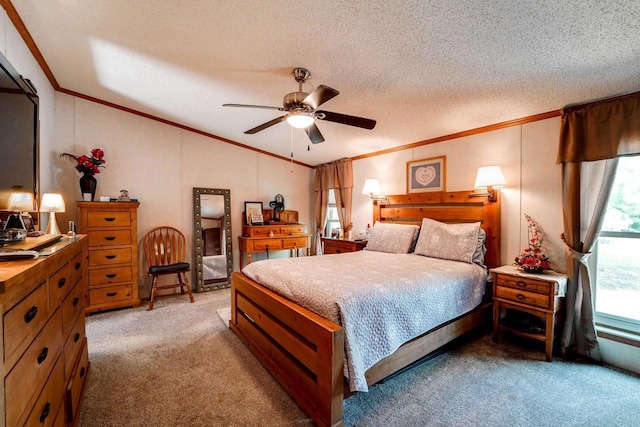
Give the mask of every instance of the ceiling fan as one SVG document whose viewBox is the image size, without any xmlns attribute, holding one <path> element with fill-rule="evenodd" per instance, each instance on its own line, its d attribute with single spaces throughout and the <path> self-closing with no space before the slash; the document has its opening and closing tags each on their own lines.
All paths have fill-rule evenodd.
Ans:
<svg viewBox="0 0 640 427">
<path fill-rule="evenodd" d="M 299 90 L 285 95 L 283 101 L 283 107 L 237 104 L 222 104 L 226 107 L 236 107 L 266 109 L 270 109 L 287 112 L 282 116 L 253 128 L 244 132 L 246 134 L 254 134 L 286 120 L 291 126 L 304 129 L 313 144 L 322 143 L 324 139 L 320 131 L 316 125 L 314 120 L 323 120 L 372 130 L 376 124 L 375 120 L 316 109 L 322 104 L 338 95 L 340 91 L 321 84 L 311 93 L 303 92 L 302 85 L 312 76 L 306 68 L 294 68 L 292 75 L 299 85 Z"/>
</svg>

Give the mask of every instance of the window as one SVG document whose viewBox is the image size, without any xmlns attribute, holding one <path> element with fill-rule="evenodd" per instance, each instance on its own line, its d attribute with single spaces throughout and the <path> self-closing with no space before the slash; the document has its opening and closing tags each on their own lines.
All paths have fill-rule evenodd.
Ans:
<svg viewBox="0 0 640 427">
<path fill-rule="evenodd" d="M 608 326 L 626 332 L 640 334 L 640 172 L 640 156 L 620 158 L 614 184 L 595 253 L 597 265 L 595 305 L 596 309 L 596 321 L 598 325 Z"/>
<path fill-rule="evenodd" d="M 332 188 L 329 192 L 329 201 L 327 211 L 327 218 L 325 226 L 324 235 L 326 237 L 338 238 L 340 233 L 340 223 L 338 217 L 338 211 L 335 198 L 334 190 Z"/>
</svg>

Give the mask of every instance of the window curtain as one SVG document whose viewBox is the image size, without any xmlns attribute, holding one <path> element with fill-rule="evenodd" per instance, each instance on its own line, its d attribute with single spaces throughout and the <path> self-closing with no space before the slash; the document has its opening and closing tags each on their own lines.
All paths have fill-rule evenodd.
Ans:
<svg viewBox="0 0 640 427">
<path fill-rule="evenodd" d="M 332 163 L 320 165 L 315 168 L 314 184 L 315 202 L 316 250 L 316 254 L 322 254 L 321 243 L 321 236 L 326 220 L 327 210 L 329 195 L 329 190 L 333 189 L 335 197 L 339 220 L 341 228 L 345 234 L 349 233 L 353 226 L 351 220 L 352 202 L 353 178 L 352 159 L 344 159 Z"/>
<path fill-rule="evenodd" d="M 561 350 L 564 355 L 579 354 L 601 362 L 601 357 L 595 329 L 593 292 L 592 285 L 595 272 L 590 271 L 587 261 L 600 232 L 614 179 L 619 156 L 640 153 L 640 92 L 625 96 L 563 109 L 562 116 L 558 157 L 558 163 L 563 163 L 563 208 L 564 230 L 562 237 L 567 255 L 567 269 L 568 281 L 566 297 L 566 317 L 561 336 Z"/>
</svg>

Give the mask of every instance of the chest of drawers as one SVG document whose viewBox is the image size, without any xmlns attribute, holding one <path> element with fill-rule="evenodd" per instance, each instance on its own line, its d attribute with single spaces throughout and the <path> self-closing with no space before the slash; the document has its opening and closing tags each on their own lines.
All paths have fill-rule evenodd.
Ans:
<svg viewBox="0 0 640 427">
<path fill-rule="evenodd" d="M 87 257 L 87 239 L 84 235 L 73 238 L 65 238 L 58 243 L 60 249 L 48 256 L 30 260 L 3 262 L 0 271 L 0 300 L 2 315 L 2 375 L 4 379 L 1 398 L 0 425 L 42 425 L 46 426 L 73 425 L 77 417 L 89 369 L 88 350 L 85 332 L 83 296 L 85 278 L 84 274 Z"/>
<path fill-rule="evenodd" d="M 79 216 L 79 231 L 88 235 L 88 274 L 87 287 L 85 291 L 85 309 L 87 313 L 125 307 L 136 307 L 140 305 L 137 282 L 138 274 L 137 216 L 138 202 L 78 202 Z"/>
</svg>

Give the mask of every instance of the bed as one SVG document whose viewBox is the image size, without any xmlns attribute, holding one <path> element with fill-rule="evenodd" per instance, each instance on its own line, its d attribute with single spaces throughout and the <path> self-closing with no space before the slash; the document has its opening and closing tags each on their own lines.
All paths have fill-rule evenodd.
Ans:
<svg viewBox="0 0 640 427">
<path fill-rule="evenodd" d="M 349 350 L 349 340 L 345 340 L 345 329 L 337 323 L 296 303 L 241 273 L 235 272 L 232 277 L 232 307 L 230 327 L 280 383 L 301 408 L 320 426 L 342 425 L 342 401 L 354 388 L 352 378 L 344 373 L 346 364 L 345 349 Z M 474 192 L 440 192 L 390 196 L 386 202 L 374 201 L 374 222 L 400 224 L 421 224 L 424 217 L 447 223 L 470 223 L 479 222 L 486 235 L 485 245 L 487 250 L 484 261 L 489 268 L 499 265 L 500 211 L 499 196 L 493 203 L 486 197 L 476 197 Z M 476 307 L 407 341 L 391 354 L 367 367 L 364 377 L 367 384 L 373 384 L 406 367 L 481 324 L 490 316 L 490 296 L 487 292 L 483 301 Z M 325 255 L 325 257 L 344 257 L 358 254 Z"/>
</svg>

